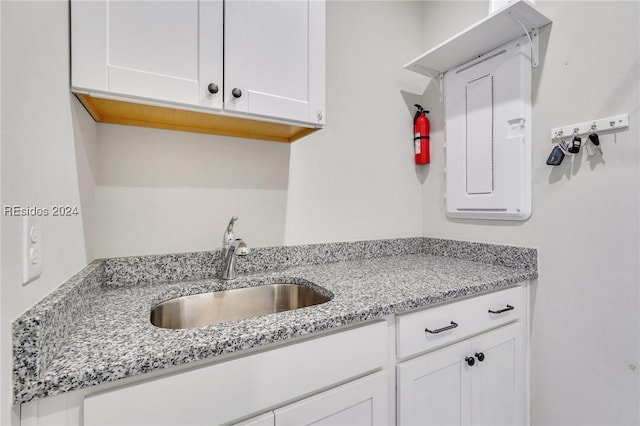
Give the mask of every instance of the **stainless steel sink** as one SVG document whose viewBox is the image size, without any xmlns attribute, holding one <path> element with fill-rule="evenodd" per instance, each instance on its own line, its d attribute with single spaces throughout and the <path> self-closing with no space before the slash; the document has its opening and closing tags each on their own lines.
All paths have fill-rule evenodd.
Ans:
<svg viewBox="0 0 640 426">
<path fill-rule="evenodd" d="M 169 300 L 154 307 L 151 312 L 151 323 L 155 326 L 163 328 L 180 329 L 199 327 L 301 308 L 326 303 L 330 298 L 309 287 L 293 284 L 279 283 L 267 285 L 185 296 Z"/>
</svg>

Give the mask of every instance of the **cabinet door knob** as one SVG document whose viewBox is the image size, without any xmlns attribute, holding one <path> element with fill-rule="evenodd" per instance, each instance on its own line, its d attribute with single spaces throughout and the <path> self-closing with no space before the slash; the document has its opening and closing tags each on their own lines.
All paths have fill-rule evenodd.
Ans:
<svg viewBox="0 0 640 426">
<path fill-rule="evenodd" d="M 469 366 L 473 366 L 475 363 L 475 359 L 472 357 L 466 357 L 465 360 Z"/>
<path fill-rule="evenodd" d="M 485 359 L 485 355 L 481 352 L 477 353 L 476 352 L 475 357 L 479 360 L 477 361 L 481 362 Z"/>
<path fill-rule="evenodd" d="M 232 91 L 232 96 L 235 98 L 240 98 L 242 95 L 242 91 L 238 88 L 234 88 Z"/>
<path fill-rule="evenodd" d="M 215 94 L 218 93 L 219 89 L 218 85 L 214 83 L 210 83 L 208 86 L 208 90 L 211 94 Z"/>
</svg>

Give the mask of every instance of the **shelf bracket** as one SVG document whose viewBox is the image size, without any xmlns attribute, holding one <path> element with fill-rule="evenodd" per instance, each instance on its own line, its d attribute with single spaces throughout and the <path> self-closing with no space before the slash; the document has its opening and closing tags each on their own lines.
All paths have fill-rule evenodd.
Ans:
<svg viewBox="0 0 640 426">
<path fill-rule="evenodd" d="M 439 92 L 439 99 L 440 103 L 444 103 L 444 75 L 445 74 L 441 73 L 436 77 L 436 84 L 438 88 Z"/>
<path fill-rule="evenodd" d="M 532 52 L 532 67 L 535 68 L 539 65 L 539 32 L 538 28 L 534 28 L 531 32 L 530 40 Z"/>
<path fill-rule="evenodd" d="M 519 23 L 528 39 L 531 49 L 531 60 L 532 68 L 536 68 L 539 63 L 539 28 L 532 27 L 529 31 L 526 26 L 523 22 L 520 17 L 510 11 L 509 14 L 515 21 Z"/>
</svg>

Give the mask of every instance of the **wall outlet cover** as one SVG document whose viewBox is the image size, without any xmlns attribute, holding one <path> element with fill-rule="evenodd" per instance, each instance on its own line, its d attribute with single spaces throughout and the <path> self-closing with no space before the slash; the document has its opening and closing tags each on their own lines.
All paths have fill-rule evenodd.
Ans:
<svg viewBox="0 0 640 426">
<path fill-rule="evenodd" d="M 43 262 L 42 253 L 42 248 L 41 221 L 39 217 L 33 216 L 23 216 L 22 247 L 22 264 L 23 276 L 22 283 L 26 284 L 38 278 L 42 273 L 42 266 Z"/>
</svg>

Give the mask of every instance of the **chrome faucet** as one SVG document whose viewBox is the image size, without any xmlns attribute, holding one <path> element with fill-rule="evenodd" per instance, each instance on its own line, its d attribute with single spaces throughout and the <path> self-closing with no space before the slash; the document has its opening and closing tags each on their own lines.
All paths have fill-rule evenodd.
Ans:
<svg viewBox="0 0 640 426">
<path fill-rule="evenodd" d="M 230 221 L 227 228 L 224 233 L 223 238 L 223 244 L 221 256 L 222 279 L 227 280 L 235 279 L 237 275 L 235 264 L 236 262 L 236 256 L 246 256 L 251 251 L 243 240 L 235 237 L 233 230 L 234 223 L 238 218 L 234 216 Z"/>
</svg>

